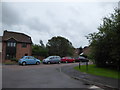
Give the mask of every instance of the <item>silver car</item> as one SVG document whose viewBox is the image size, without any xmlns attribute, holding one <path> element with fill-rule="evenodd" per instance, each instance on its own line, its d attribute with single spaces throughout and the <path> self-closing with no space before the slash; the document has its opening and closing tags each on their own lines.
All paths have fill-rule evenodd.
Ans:
<svg viewBox="0 0 120 90">
<path fill-rule="evenodd" d="M 42 62 L 45 64 L 58 63 L 60 64 L 61 63 L 61 59 L 60 56 L 51 56 L 47 57 L 45 60 L 44 58 Z"/>
</svg>

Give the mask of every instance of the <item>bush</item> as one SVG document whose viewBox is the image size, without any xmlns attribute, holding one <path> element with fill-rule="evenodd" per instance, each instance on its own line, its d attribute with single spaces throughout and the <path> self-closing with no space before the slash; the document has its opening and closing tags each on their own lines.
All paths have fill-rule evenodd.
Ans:
<svg viewBox="0 0 120 90">
<path fill-rule="evenodd" d="M 11 61 L 19 62 L 18 61 L 18 59 L 14 58 L 12 58 Z"/>
</svg>

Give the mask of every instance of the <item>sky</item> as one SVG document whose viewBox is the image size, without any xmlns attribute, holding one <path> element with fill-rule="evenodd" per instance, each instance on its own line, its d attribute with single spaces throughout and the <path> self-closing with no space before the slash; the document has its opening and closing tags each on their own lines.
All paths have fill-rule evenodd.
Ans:
<svg viewBox="0 0 120 90">
<path fill-rule="evenodd" d="M 48 40 L 55 36 L 60 36 L 64 37 L 70 41 L 75 48 L 79 48 L 80 46 L 84 47 L 89 45 L 89 43 L 85 36 L 87 36 L 89 33 L 98 32 L 98 29 L 97 29 L 102 23 L 103 18 L 110 15 L 111 12 L 112 14 L 114 10 L 117 6 L 118 8 L 118 2 L 2 2 L 1 4 L 0 2 L 0 7 L 2 7 L 0 10 L 1 13 L 2 11 L 2 14 L 0 14 L 0 36 L 3 35 L 3 31 L 5 30 L 17 32 L 24 33 L 30 36 L 31 36 L 32 40 L 34 44 L 39 44 L 39 40 L 43 40 L 44 45 L 45 44 L 49 41 Z"/>
</svg>

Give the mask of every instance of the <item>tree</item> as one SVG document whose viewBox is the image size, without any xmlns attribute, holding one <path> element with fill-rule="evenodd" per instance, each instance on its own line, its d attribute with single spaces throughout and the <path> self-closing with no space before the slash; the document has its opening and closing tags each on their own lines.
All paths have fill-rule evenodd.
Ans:
<svg viewBox="0 0 120 90">
<path fill-rule="evenodd" d="M 118 65 L 120 58 L 120 54 L 119 56 L 120 50 L 120 39 L 119 41 L 120 37 L 120 10 L 116 9 L 115 9 L 114 13 L 109 16 L 111 17 L 105 17 L 103 20 L 103 24 L 100 25 L 98 29 L 100 31 L 96 33 L 92 33 L 87 36 L 87 40 L 88 38 L 92 48 L 92 53 L 93 59 L 94 59 L 97 66 L 103 67 L 110 66 L 114 66 L 114 67 L 118 66 Z"/>
<path fill-rule="evenodd" d="M 45 48 L 45 47 L 42 40 L 40 40 L 40 46 L 44 48 Z"/>
<path fill-rule="evenodd" d="M 49 40 L 48 41 L 48 42 L 46 46 L 48 49 L 49 56 L 50 55 L 58 55 L 62 57 L 65 56 L 72 56 L 73 54 L 74 47 L 73 47 L 71 42 L 67 39 L 63 37 L 59 36 L 55 37 L 53 37 Z"/>
<path fill-rule="evenodd" d="M 32 46 L 32 53 L 33 55 L 46 57 L 48 56 L 48 51 L 46 47 L 44 45 L 42 40 L 40 40 L 40 45 L 34 44 Z"/>
</svg>

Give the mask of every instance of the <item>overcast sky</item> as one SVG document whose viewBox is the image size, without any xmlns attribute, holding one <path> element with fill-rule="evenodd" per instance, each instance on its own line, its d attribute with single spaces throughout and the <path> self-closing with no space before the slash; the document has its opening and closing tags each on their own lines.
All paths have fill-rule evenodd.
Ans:
<svg viewBox="0 0 120 90">
<path fill-rule="evenodd" d="M 2 35 L 4 30 L 19 32 L 24 33 L 30 36 L 31 36 L 33 43 L 38 44 L 39 42 L 39 40 L 43 40 L 44 44 L 46 44 L 48 40 L 49 39 L 50 39 L 54 36 L 62 36 L 68 39 L 72 43 L 75 48 L 77 48 L 81 46 L 83 47 L 87 45 L 89 45 L 89 43 L 85 36 L 91 33 L 99 31 L 97 29 L 102 22 L 103 17 L 108 16 L 109 16 L 110 13 L 113 13 L 115 7 L 118 7 L 118 2 L 73 2 L 28 2 L 2 2 L 2 21 L 0 20 L 1 21 L 0 24 L 2 24 L 2 28 L 0 28 L 0 35 Z M 1 18 L 1 14 L 0 16 Z"/>
</svg>

